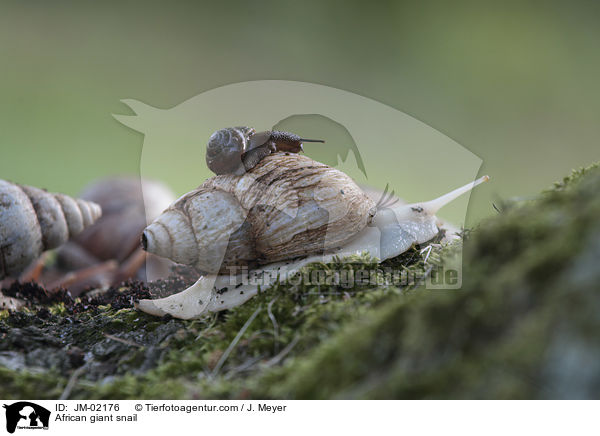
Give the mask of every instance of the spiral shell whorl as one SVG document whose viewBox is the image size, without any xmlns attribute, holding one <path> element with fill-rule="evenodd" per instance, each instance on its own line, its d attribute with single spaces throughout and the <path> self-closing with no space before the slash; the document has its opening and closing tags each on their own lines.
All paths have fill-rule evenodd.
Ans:
<svg viewBox="0 0 600 436">
<path fill-rule="evenodd" d="M 151 253 L 168 258 L 176 262 L 194 266 L 201 271 L 228 273 L 230 266 L 250 266 L 317 253 L 343 245 L 371 222 L 376 210 L 375 203 L 344 173 L 301 155 L 293 154 L 275 153 L 264 158 L 257 166 L 242 176 L 229 174 L 216 176 L 207 180 L 197 189 L 183 196 L 152 223 L 145 231 L 144 248 Z"/>
<path fill-rule="evenodd" d="M 234 173 L 238 170 L 243 170 L 241 158 L 246 149 L 249 137 L 255 133 L 255 129 L 248 127 L 231 127 L 219 130 L 213 133 L 210 138 L 207 146 L 206 159 L 207 166 L 216 174 L 223 174 Z"/>
<path fill-rule="evenodd" d="M 94 203 L 72 198 L 62 194 L 55 194 L 30 186 L 23 186 L 0 180 L 0 277 L 17 274 L 23 270 L 45 250 L 56 248 L 97 220 L 101 214 L 100 206 Z"/>
<path fill-rule="evenodd" d="M 217 272 L 221 266 L 229 245 L 231 234 L 242 229 L 246 214 L 233 195 L 222 191 L 199 188 L 183 196 L 172 205 L 150 225 L 145 230 L 142 237 L 142 242 L 144 249 L 151 253 L 168 258 L 178 263 L 192 265 L 204 272 Z M 236 245 L 235 255 L 247 258 L 252 256 L 248 252 L 250 245 L 243 242 L 247 239 L 240 235 L 241 242 Z M 239 246 L 246 246 L 246 251 Z"/>
</svg>

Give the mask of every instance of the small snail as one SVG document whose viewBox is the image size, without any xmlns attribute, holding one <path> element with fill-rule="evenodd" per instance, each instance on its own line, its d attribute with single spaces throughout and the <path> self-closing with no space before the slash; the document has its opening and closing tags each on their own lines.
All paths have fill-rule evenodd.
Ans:
<svg viewBox="0 0 600 436">
<path fill-rule="evenodd" d="M 207 274 L 185 291 L 162 299 L 139 301 L 137 308 L 159 316 L 167 313 L 179 318 L 194 318 L 208 311 L 217 311 L 241 304 L 257 292 L 257 287 L 240 282 L 232 286 L 235 274 L 245 267 L 255 276 L 260 275 L 262 288 L 272 285 L 277 279 L 293 273 L 306 264 L 317 261 L 329 262 L 335 256 L 343 257 L 368 251 L 372 256 L 384 260 L 401 254 L 413 245 L 428 241 L 438 234 L 436 212 L 444 205 L 488 178 L 482 178 L 429 202 L 386 207 L 373 201 L 343 172 L 298 154 L 275 153 L 265 157 L 245 175 L 220 175 L 208 179 L 198 188 L 180 198 L 147 227 L 142 236 L 143 248 L 150 252 L 194 267 Z"/>
<path fill-rule="evenodd" d="M 322 140 L 304 139 L 292 133 L 279 131 L 269 131 L 257 132 L 252 127 L 228 127 L 212 133 L 207 146 L 206 159 L 207 166 L 217 175 L 226 174 L 232 174 L 241 175 L 253 168 L 266 156 L 276 151 L 280 151 L 296 153 L 303 151 L 302 142 L 325 142 Z"/>
<path fill-rule="evenodd" d="M 53 194 L 34 187 L 15 184 L 0 179 L 0 279 L 7 276 L 12 276 L 21 272 L 45 251 L 59 246 L 95 222 L 101 215 L 101 207 L 95 203 L 73 198 L 63 194 Z"/>
</svg>

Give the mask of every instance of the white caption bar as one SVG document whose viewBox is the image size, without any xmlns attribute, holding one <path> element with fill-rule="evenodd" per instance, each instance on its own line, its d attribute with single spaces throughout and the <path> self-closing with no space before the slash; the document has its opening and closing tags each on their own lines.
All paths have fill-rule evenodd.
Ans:
<svg viewBox="0 0 600 436">
<path fill-rule="evenodd" d="M 519 402 L 497 401 L 223 401 L 208 400 L 186 401 L 9 401 L 4 400 L 0 434 L 37 435 L 36 430 L 43 430 L 42 435 L 99 435 L 106 436 L 107 432 L 133 432 L 144 435 L 164 435 L 174 431 L 198 435 L 226 434 L 249 435 L 253 434 L 268 435 L 306 434 L 310 431 L 320 434 L 364 435 L 373 434 L 441 434 L 474 435 L 539 434 L 550 435 L 581 434 L 598 434 L 597 413 L 600 405 L 595 401 L 523 401 Z"/>
</svg>

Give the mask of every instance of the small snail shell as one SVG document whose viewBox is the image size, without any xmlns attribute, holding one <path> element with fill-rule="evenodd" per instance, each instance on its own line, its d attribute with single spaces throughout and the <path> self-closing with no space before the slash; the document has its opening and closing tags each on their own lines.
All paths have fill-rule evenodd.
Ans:
<svg viewBox="0 0 600 436">
<path fill-rule="evenodd" d="M 242 156 L 246 151 L 248 141 L 249 137 L 255 133 L 254 128 L 244 127 L 235 127 L 233 128 L 227 128 L 219 130 L 213 133 L 210 138 L 207 146 L 206 159 L 207 166 L 216 174 L 243 174 L 245 171 L 242 161 Z"/>
<path fill-rule="evenodd" d="M 297 153 L 302 151 L 302 142 L 325 142 L 321 140 L 306 139 L 292 133 L 279 131 L 272 131 L 256 132 L 254 128 L 241 126 L 225 128 L 217 131 L 211 135 L 207 146 L 206 159 L 207 166 L 217 175 L 226 174 L 232 174 L 241 175 L 255 166 L 266 156 L 275 151 L 283 151 Z"/>
<path fill-rule="evenodd" d="M 55 194 L 33 187 L 14 184 L 0 179 L 0 278 L 11 275 L 17 274 L 23 270 L 45 250 L 56 248 L 92 224 L 101 216 L 101 207 L 94 203 L 72 198 L 63 194 Z"/>
<path fill-rule="evenodd" d="M 439 233 L 438 222 L 435 213 L 446 204 L 489 178 L 484 177 L 430 201 L 411 204 L 377 205 L 344 173 L 304 156 L 276 153 L 266 157 L 244 176 L 224 175 L 210 178 L 197 189 L 183 196 L 146 228 L 142 237 L 144 249 L 161 256 L 168 257 L 176 262 L 188 264 L 210 274 L 200 277 L 196 283 L 182 292 L 158 300 L 142 300 L 135 306 L 148 313 L 159 316 L 167 314 L 186 319 L 199 317 L 208 311 L 219 311 L 240 305 L 257 293 L 258 286 L 252 283 L 252 278 L 258 279 L 261 286 L 265 287 L 292 275 L 305 265 L 314 262 L 330 262 L 336 257 L 340 258 L 365 252 L 381 260 L 397 256 L 416 244 L 426 243 Z M 239 265 L 250 267 L 245 273 L 240 273 Z"/>
</svg>

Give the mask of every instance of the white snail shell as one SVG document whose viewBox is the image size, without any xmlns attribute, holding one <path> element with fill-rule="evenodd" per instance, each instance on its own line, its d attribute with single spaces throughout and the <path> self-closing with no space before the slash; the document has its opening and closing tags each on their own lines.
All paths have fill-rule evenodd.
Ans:
<svg viewBox="0 0 600 436">
<path fill-rule="evenodd" d="M 44 251 L 49 249 L 56 248 L 95 222 L 101 215 L 101 207 L 92 202 L 72 198 L 63 194 L 53 194 L 34 187 L 15 184 L 0 179 L 0 278 L 17 274 L 22 271 Z"/>
<path fill-rule="evenodd" d="M 344 244 L 370 223 L 376 212 L 376 205 L 345 173 L 301 155 L 277 153 L 264 158 L 256 167 L 242 176 L 221 175 L 209 179 L 197 189 L 183 196 L 172 205 L 144 231 L 143 243 L 146 250 L 179 263 L 191 265 L 204 272 L 227 272 L 229 266 L 236 266 L 263 264 L 329 250 Z"/>
</svg>

